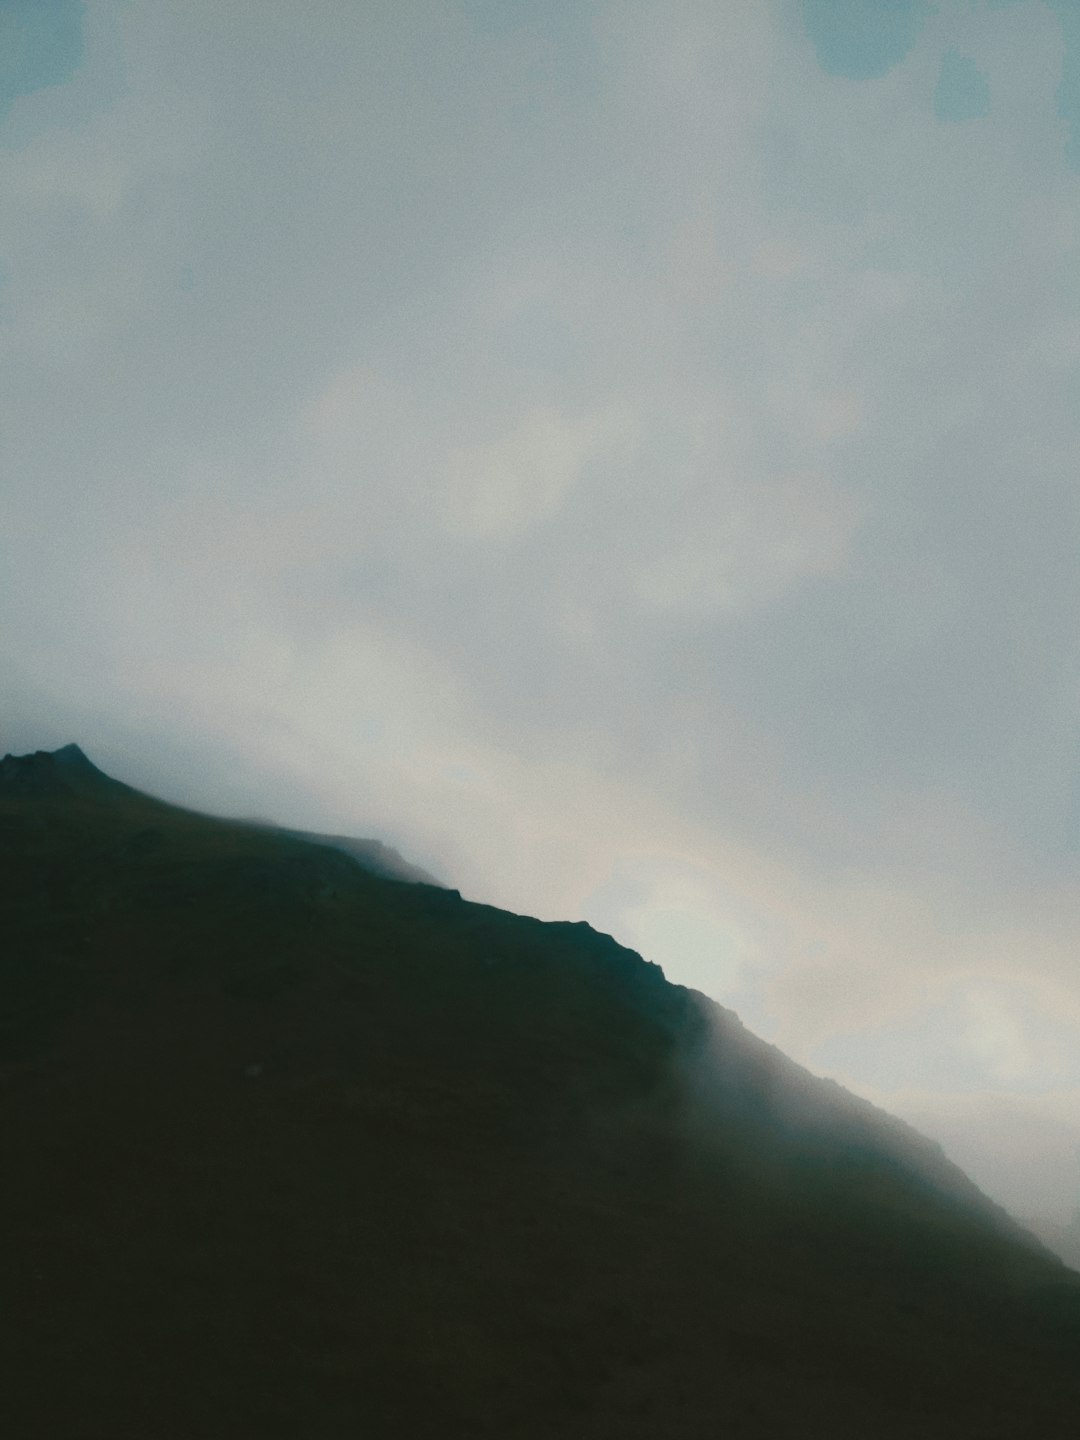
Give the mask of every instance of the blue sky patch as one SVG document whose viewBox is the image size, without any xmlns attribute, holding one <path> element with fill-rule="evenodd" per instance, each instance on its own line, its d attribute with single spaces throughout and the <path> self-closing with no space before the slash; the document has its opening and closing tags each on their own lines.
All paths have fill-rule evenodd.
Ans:
<svg viewBox="0 0 1080 1440">
<path fill-rule="evenodd" d="M 829 74 L 854 79 L 880 78 L 906 57 L 915 44 L 921 24 L 933 8 L 923 0 L 802 0 L 802 15 L 807 34 L 814 46 L 819 64 Z"/>
<path fill-rule="evenodd" d="M 82 24 L 84 7 L 81 0 L 0 0 L 0 121 L 4 118 L 17 98 L 43 88 L 67 82 L 78 69 L 83 53 Z"/>
<path fill-rule="evenodd" d="M 990 103 L 989 85 L 985 74 L 980 71 L 972 59 L 959 53 L 956 49 L 950 49 L 943 54 L 938 84 L 934 99 L 934 113 L 939 120 L 947 122 L 960 122 L 984 117 L 989 113 Z"/>
<path fill-rule="evenodd" d="M 1080 9 L 1074 0 L 1050 0 L 1050 7 L 1058 17 L 1064 42 L 1062 73 L 1057 99 L 1058 114 L 1067 122 L 1068 134 L 1066 145 L 1066 156 L 1073 169 L 1080 171 Z"/>
</svg>

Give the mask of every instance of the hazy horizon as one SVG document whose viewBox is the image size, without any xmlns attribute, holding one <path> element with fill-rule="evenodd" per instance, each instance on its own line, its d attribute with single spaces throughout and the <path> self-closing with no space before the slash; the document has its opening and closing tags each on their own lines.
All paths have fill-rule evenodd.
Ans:
<svg viewBox="0 0 1080 1440">
<path fill-rule="evenodd" d="M 801 1063 L 913 1121 L 1015 1213 L 1065 1221 L 1080 1201 L 1080 830 L 1080 11 L 1063 0 L 899 0 L 887 8 L 854 0 L 443 1 L 231 0 L 163 8 L 134 0 L 8 0 L 0 5 L 0 595 L 3 599 L 0 753 L 76 744 L 117 779 L 202 809 L 381 839 L 471 897 L 550 919 L 586 919 L 726 1006 Z"/>
</svg>

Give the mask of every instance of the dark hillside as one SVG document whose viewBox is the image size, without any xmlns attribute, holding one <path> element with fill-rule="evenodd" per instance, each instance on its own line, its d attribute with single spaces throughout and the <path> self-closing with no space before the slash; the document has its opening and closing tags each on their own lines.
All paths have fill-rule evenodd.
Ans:
<svg viewBox="0 0 1080 1440">
<path fill-rule="evenodd" d="M 444 888 L 436 877 L 416 866 L 410 864 L 393 848 L 377 840 L 335 835 L 318 834 L 270 826 L 265 828 L 277 829 L 284 838 L 297 838 L 338 850 L 349 856 L 369 872 L 388 879 L 402 880 Z"/>
<path fill-rule="evenodd" d="M 0 1091 L 5 1166 L 0 1192 L 3 1430 L 15 1440 L 188 1440 L 192 1437 L 287 1440 L 698 1440 L 707 1437 L 1066 1440 L 1080 1423 L 1080 1280 L 1042 1250 L 914 1131 L 801 1069 L 745 1031 L 737 1020 L 588 926 L 543 923 L 463 901 L 456 892 L 372 874 L 341 850 L 293 832 L 196 816 L 117 785 L 72 748 L 0 763 Z"/>
</svg>

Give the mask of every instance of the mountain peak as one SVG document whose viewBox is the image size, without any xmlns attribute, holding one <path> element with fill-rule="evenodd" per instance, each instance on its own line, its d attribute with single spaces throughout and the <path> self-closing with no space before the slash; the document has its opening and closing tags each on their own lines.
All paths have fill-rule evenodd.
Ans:
<svg viewBox="0 0 1080 1440">
<path fill-rule="evenodd" d="M 76 743 L 70 743 L 51 753 L 51 757 L 56 764 L 67 769 L 77 769 L 87 772 L 101 773 L 88 758 L 83 750 Z"/>
<path fill-rule="evenodd" d="M 0 793 L 42 796 L 65 796 L 89 782 L 97 784 L 110 784 L 109 778 L 92 763 L 77 744 L 70 743 L 52 752 L 41 750 L 21 755 L 6 754 L 0 762 Z"/>
</svg>

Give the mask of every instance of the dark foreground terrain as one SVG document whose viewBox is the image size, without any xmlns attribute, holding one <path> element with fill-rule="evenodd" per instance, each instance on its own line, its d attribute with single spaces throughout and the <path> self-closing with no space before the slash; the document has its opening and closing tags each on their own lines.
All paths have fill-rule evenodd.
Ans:
<svg viewBox="0 0 1080 1440">
<path fill-rule="evenodd" d="M 753 1436 L 777 1440 L 1065 1440 L 1080 1432 L 1080 1279 L 1039 1248 L 915 1132 L 802 1070 L 744 1031 L 737 1020 L 588 926 L 546 924 L 462 901 L 455 892 L 375 875 L 342 851 L 293 833 L 186 814 L 108 780 L 72 748 L 0 763 L 0 1237 L 0 1428 L 9 1440 L 465 1440 L 682 1440 Z"/>
</svg>

